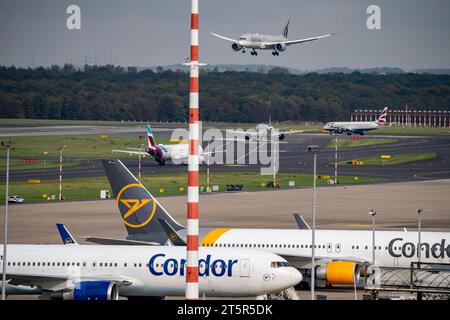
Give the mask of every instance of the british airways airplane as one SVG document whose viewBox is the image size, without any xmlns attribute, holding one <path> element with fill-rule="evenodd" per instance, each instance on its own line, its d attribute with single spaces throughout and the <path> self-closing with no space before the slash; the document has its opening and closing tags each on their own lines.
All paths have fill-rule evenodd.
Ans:
<svg viewBox="0 0 450 320">
<path fill-rule="evenodd" d="M 74 245 L 8 245 L 8 255 L 6 276 L 8 283 L 6 294 L 41 294 L 41 299 L 90 300 L 117 300 L 119 296 L 126 297 L 130 300 L 171 296 L 185 296 L 185 279 L 186 247 L 173 246 L 81 245 L 72 242 L 64 241 Z M 201 295 L 219 297 L 235 297 L 264 296 L 274 293 L 279 293 L 294 286 L 302 280 L 302 275 L 284 259 L 274 254 L 252 249 L 199 248 L 199 286 Z M 0 252 L 0 267 L 3 263 L 3 247 Z"/>
<path fill-rule="evenodd" d="M 382 267 L 409 267 L 411 262 L 417 261 L 420 250 L 422 262 L 439 263 L 450 263 L 450 232 L 421 232 L 421 245 L 418 244 L 418 233 L 414 231 L 376 231 L 375 247 L 372 242 L 372 232 L 368 230 L 329 230 L 321 229 L 316 231 L 316 242 L 315 249 L 317 278 L 329 285 L 349 285 L 359 281 L 361 265 L 373 264 L 372 254 L 375 250 L 375 265 Z M 110 239 L 87 237 L 89 241 L 106 244 L 121 241 L 125 244 L 136 244 L 146 242 L 166 243 L 171 242 L 175 245 L 184 245 L 186 236 L 186 228 L 175 220 L 131 173 L 120 161 L 109 161 L 104 160 L 103 164 L 111 186 L 115 195 L 120 214 L 129 235 L 126 239 Z M 221 228 L 200 228 L 200 245 L 204 247 L 227 248 L 251 248 L 274 253 L 283 257 L 292 265 L 302 271 L 309 271 L 312 253 L 311 230 L 301 218 L 297 217 L 298 229 L 265 229 Z M 149 201 L 132 215 L 126 215 L 130 210 L 126 205 L 128 199 L 135 199 L 137 204 Z"/>
<path fill-rule="evenodd" d="M 323 130 L 327 131 L 331 134 L 340 134 L 345 133 L 348 135 L 355 134 L 364 135 L 364 132 L 378 129 L 382 126 L 386 125 L 386 119 L 388 111 L 388 107 L 385 107 L 380 115 L 376 121 L 365 121 L 343 122 L 330 122 L 326 124 L 323 128 Z"/>
<path fill-rule="evenodd" d="M 230 38 L 209 31 L 212 35 L 226 41 L 232 42 L 231 48 L 235 51 L 240 51 L 245 54 L 245 49 L 252 49 L 251 55 L 255 56 L 259 55 L 256 50 L 272 50 L 272 56 L 278 56 L 280 52 L 284 52 L 287 48 L 289 46 L 302 43 L 309 42 L 328 37 L 335 34 L 328 34 L 314 37 L 295 40 L 287 40 L 290 20 L 289 19 L 283 29 L 282 35 L 269 35 L 251 34 L 249 33 L 240 35 L 239 40 Z"/>
</svg>

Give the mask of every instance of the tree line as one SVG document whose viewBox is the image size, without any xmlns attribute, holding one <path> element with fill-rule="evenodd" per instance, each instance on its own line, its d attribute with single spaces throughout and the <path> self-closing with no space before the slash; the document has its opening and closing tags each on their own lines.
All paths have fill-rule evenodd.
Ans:
<svg viewBox="0 0 450 320">
<path fill-rule="evenodd" d="M 356 109 L 372 109 L 387 106 L 393 109 L 403 109 L 407 104 L 409 110 L 450 110 L 450 75 L 442 75 L 407 73 L 397 74 L 369 74 L 356 72 L 349 74 L 339 73 L 294 75 L 284 68 L 275 68 L 265 73 L 206 70 L 201 72 L 200 84 L 201 88 L 200 101 L 201 119 L 205 121 L 244 122 L 266 122 L 269 117 L 281 121 L 316 121 L 345 120 L 349 118 L 349 112 Z M 181 71 L 164 70 L 161 66 L 154 71 L 147 69 L 140 71 L 134 67 L 125 68 L 111 65 L 99 66 L 86 66 L 81 70 L 68 65 L 32 68 L 0 67 L 0 118 L 27 118 L 42 119 L 183 121 L 187 119 L 188 103 L 188 73 Z"/>
</svg>

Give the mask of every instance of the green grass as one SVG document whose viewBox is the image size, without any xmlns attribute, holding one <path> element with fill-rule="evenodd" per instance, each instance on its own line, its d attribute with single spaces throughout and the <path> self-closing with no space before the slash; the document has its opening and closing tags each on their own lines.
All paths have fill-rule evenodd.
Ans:
<svg viewBox="0 0 450 320">
<path fill-rule="evenodd" d="M 0 126 L 40 126 L 63 125 L 93 125 L 100 126 L 105 125 L 103 126 L 110 125 L 131 125 L 129 124 L 135 125 L 141 122 L 129 121 L 107 121 L 85 120 L 61 120 L 39 119 L 14 119 L 0 118 Z"/>
<path fill-rule="evenodd" d="M 63 194 L 67 200 L 80 200 L 99 199 L 100 190 L 104 189 L 111 190 L 111 189 L 106 177 L 96 177 L 92 178 L 63 179 Z M 182 195 L 186 192 L 187 178 L 185 173 L 175 173 L 171 174 L 163 174 L 143 175 L 142 182 L 155 196 L 166 195 Z M 210 186 L 219 185 L 220 191 L 225 191 L 226 184 L 244 184 L 244 191 L 259 190 L 270 190 L 260 184 L 271 181 L 271 176 L 262 176 L 258 173 L 223 172 L 225 173 L 212 173 L 210 176 Z M 49 180 L 43 181 L 39 184 L 29 184 L 28 181 L 15 181 L 10 183 L 10 195 L 17 195 L 23 197 L 26 202 L 43 202 L 47 201 L 42 194 L 55 195 L 58 199 L 59 189 L 59 180 Z M 288 181 L 295 181 L 295 187 L 307 186 L 311 186 L 312 182 L 312 176 L 305 174 L 294 174 L 282 173 L 277 176 L 281 189 L 288 189 Z M 340 177 L 340 184 L 367 183 L 381 181 L 381 179 L 361 177 L 357 180 L 350 176 L 344 176 Z M 200 185 L 205 188 L 206 182 L 206 174 L 201 174 Z M 0 196 L 4 199 L 4 183 L 0 184 Z M 318 185 L 326 185 L 326 180 L 318 180 Z M 165 192 L 160 192 L 162 187 Z M 184 190 L 180 191 L 181 186 Z"/>
<path fill-rule="evenodd" d="M 368 135 L 404 135 L 425 136 L 450 135 L 450 128 L 435 128 L 427 127 L 429 128 L 421 127 L 415 127 L 417 128 L 411 127 L 393 126 L 391 127 L 383 127 L 379 129 L 368 132 Z"/>
<path fill-rule="evenodd" d="M 65 145 L 63 156 L 77 159 L 84 158 L 108 158 L 117 157 L 118 153 L 112 153 L 112 149 L 126 150 L 129 148 L 139 148 L 140 143 L 147 147 L 147 141 L 145 133 L 142 133 L 143 139 L 139 139 L 140 134 L 132 135 L 111 135 L 104 139 L 99 135 L 70 135 L 19 137 L 12 137 L 7 139 L 12 142 L 14 150 L 11 151 L 11 157 L 19 158 L 24 157 L 34 157 L 40 160 L 43 159 L 59 158 L 59 146 Z M 170 143 L 170 139 L 157 139 L 157 143 Z M 121 152 L 120 157 L 133 157 Z M 4 157 L 6 151 L 0 150 L 0 156 Z"/>
<path fill-rule="evenodd" d="M 391 154 L 391 159 L 381 159 L 381 155 L 364 158 L 356 159 L 353 160 L 358 160 L 363 161 L 363 165 L 394 165 L 410 163 L 420 161 L 433 159 L 437 157 L 437 152 L 421 152 L 423 153 L 411 154 Z M 346 163 L 352 160 L 343 160 L 337 163 L 343 165 L 352 165 Z"/>
<path fill-rule="evenodd" d="M 20 159 L 10 159 L 10 171 L 27 170 L 37 170 L 42 169 L 59 168 L 59 160 L 46 160 L 40 159 L 34 163 L 30 163 L 24 162 Z M 70 162 L 65 161 L 63 164 L 63 167 L 76 166 L 80 164 L 79 162 L 75 161 L 68 161 Z M 3 157 L 0 161 L 0 171 L 6 171 L 6 161 Z"/>
<path fill-rule="evenodd" d="M 367 138 L 363 137 L 359 140 L 352 140 L 351 137 L 338 137 L 338 148 L 343 148 L 360 147 L 377 145 L 384 144 L 393 143 L 398 141 L 397 139 L 385 138 Z M 326 146 L 326 148 L 335 148 L 336 143 L 334 138 L 329 141 L 329 142 Z"/>
</svg>

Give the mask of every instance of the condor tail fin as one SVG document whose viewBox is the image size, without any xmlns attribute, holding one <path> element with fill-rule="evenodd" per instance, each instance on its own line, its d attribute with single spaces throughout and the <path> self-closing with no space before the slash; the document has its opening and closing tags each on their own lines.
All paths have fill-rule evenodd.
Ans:
<svg viewBox="0 0 450 320">
<path fill-rule="evenodd" d="M 165 243 L 168 239 L 167 233 L 158 221 L 160 219 L 165 220 L 170 227 L 176 231 L 184 229 L 184 226 L 180 225 L 161 205 L 153 196 L 136 178 L 120 160 L 103 160 L 102 162 L 107 176 L 115 197 L 118 208 L 123 222 L 129 235 L 129 238 L 137 240 L 142 239 L 161 243 Z"/>
</svg>

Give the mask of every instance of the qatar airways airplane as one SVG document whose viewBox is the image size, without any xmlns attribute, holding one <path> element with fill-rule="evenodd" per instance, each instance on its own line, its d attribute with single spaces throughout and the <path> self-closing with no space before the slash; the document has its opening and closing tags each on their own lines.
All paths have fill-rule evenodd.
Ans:
<svg viewBox="0 0 450 320">
<path fill-rule="evenodd" d="M 257 33 L 253 34 L 249 33 L 240 35 L 239 40 L 230 38 L 209 31 L 212 35 L 226 41 L 232 42 L 231 48 L 235 51 L 245 53 L 245 49 L 252 49 L 251 55 L 256 56 L 259 54 L 256 50 L 272 50 L 272 56 L 278 56 L 280 52 L 286 51 L 289 46 L 302 43 L 309 42 L 328 37 L 335 34 L 329 34 L 313 37 L 294 40 L 287 40 L 290 20 L 289 19 L 284 27 L 281 35 L 262 35 Z"/>
</svg>

